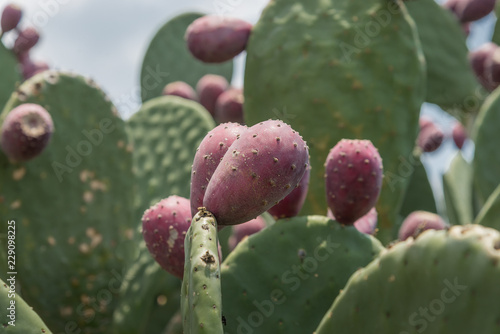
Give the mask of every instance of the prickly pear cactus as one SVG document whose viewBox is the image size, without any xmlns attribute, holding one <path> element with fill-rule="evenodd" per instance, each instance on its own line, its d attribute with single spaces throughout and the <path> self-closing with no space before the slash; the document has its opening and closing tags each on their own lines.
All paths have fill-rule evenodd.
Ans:
<svg viewBox="0 0 500 334">
<path fill-rule="evenodd" d="M 222 264 L 223 312 L 227 325 L 224 332 L 232 333 L 311 333 L 353 272 L 367 264 L 381 252 L 383 248 L 378 240 L 370 236 L 358 232 L 354 226 L 346 227 L 325 217 L 317 216 L 310 216 L 279 220 L 274 224 L 242 241 Z"/>
<path fill-rule="evenodd" d="M 221 287 L 221 278 L 220 261 L 218 253 L 218 245 L 217 222 L 211 213 L 202 208 L 193 218 L 191 226 L 185 238 L 185 268 L 181 294 L 181 305 L 184 334 L 199 334 L 203 333 L 218 334 L 224 334 L 222 316 Z"/>
<path fill-rule="evenodd" d="M 416 23 L 427 66 L 427 90 L 426 101 L 437 104 L 444 109 L 457 109 L 470 112 L 477 111 L 478 105 L 466 105 L 471 96 L 475 96 L 475 92 L 479 85 L 468 62 L 468 49 L 466 43 L 466 36 L 454 14 L 441 6 L 434 0 L 407 1 L 406 4 L 409 13 Z M 456 115 L 463 115 L 463 113 L 456 113 Z M 475 108 L 470 110 L 466 108 Z"/>
<path fill-rule="evenodd" d="M 1 333 L 10 334 L 51 334 L 51 332 L 42 320 L 20 296 L 16 290 L 16 285 L 10 281 L 6 281 L 0 280 L 0 306 L 2 310 L 1 329 Z M 12 284 L 15 292 L 10 288 Z"/>
<path fill-rule="evenodd" d="M 444 197 L 446 205 L 446 211 L 450 224 L 455 225 L 463 225 L 472 223 L 474 215 L 473 206 L 473 189 L 472 170 L 471 166 L 463 157 L 459 152 L 452 161 L 448 170 L 443 176 L 443 185 Z"/>
<path fill-rule="evenodd" d="M 22 80 L 18 69 L 18 65 L 16 60 L 12 53 L 0 42 L 0 72 L 2 73 L 2 77 L 0 81 L 0 108 L 3 108 L 5 104 L 16 87 L 16 84 L 20 83 Z"/>
<path fill-rule="evenodd" d="M 141 73 L 141 87 L 142 101 L 146 101 L 152 98 L 162 95 L 162 91 L 166 84 L 176 81 L 183 81 L 195 88 L 199 79 L 206 74 L 218 74 L 230 81 L 232 77 L 233 66 L 233 62 L 229 61 L 221 64 L 206 64 L 194 58 L 189 51 L 184 38 L 187 27 L 195 20 L 204 15 L 199 13 L 185 13 L 172 19 L 162 26 L 153 38 L 147 50 L 143 61 Z"/>
<path fill-rule="evenodd" d="M 22 103 L 33 103 L 42 105 L 51 114 L 55 130 L 50 143 L 38 157 L 26 163 L 10 164 L 4 155 L 0 155 L 0 221 L 15 220 L 17 232 L 16 236 L 17 276 L 22 288 L 24 298 L 54 331 L 59 332 L 68 328 L 79 329 L 83 333 L 101 333 L 107 331 L 117 298 L 118 288 L 114 282 L 113 273 L 121 271 L 124 257 L 128 256 L 127 249 L 118 248 L 132 230 L 132 155 L 127 149 L 128 143 L 123 123 L 110 101 L 92 80 L 74 74 L 46 71 L 24 82 L 10 98 L 0 118 L 4 118 L 10 110 Z M 6 225 L 0 224 L 0 233 L 4 233 Z"/>
<path fill-rule="evenodd" d="M 316 334 L 337 333 L 422 333 L 499 333 L 499 317 L 500 301 L 492 292 L 497 288 L 500 277 L 500 232 L 476 225 L 467 226 L 454 226 L 448 231 L 425 231 L 415 240 L 411 238 L 392 247 L 363 269 L 354 274 L 326 314 L 315 332 Z"/>
<path fill-rule="evenodd" d="M 497 218 L 500 217 L 500 184 L 490 196 L 475 219 L 474 223 L 493 228 L 500 230 L 500 219 Z"/>
<path fill-rule="evenodd" d="M 384 163 L 385 180 L 378 205 L 380 236 L 385 241 L 390 240 L 389 232 L 396 218 L 408 181 L 399 175 L 400 157 L 410 157 L 417 136 L 419 110 L 425 96 L 425 72 L 424 59 L 415 27 L 402 1 L 371 0 L 367 1 L 332 0 L 296 1 L 276 0 L 269 3 L 252 32 L 247 48 L 247 57 L 245 77 L 245 109 L 247 124 L 252 124 L 270 118 L 280 118 L 289 124 L 302 135 L 310 147 L 311 163 L 312 168 L 308 195 L 303 212 L 321 214 L 326 212 L 323 165 L 330 149 L 342 138 L 371 140 L 379 150 Z"/>
</svg>

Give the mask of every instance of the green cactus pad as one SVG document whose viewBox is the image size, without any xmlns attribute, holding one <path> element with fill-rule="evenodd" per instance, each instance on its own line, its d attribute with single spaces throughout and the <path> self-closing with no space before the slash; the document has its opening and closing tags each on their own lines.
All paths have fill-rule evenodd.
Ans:
<svg viewBox="0 0 500 334">
<path fill-rule="evenodd" d="M 486 202 L 479 213 L 474 222 L 474 223 L 482 225 L 488 227 L 494 228 L 500 231 L 500 184 Z"/>
<path fill-rule="evenodd" d="M 203 209 L 194 216 L 185 239 L 185 259 L 184 276 L 181 293 L 181 305 L 184 334 L 220 334 L 224 333 L 222 318 L 221 285 L 221 272 L 218 251 L 218 245 L 217 222 L 212 214 Z"/>
<path fill-rule="evenodd" d="M 476 79 L 468 60 L 468 49 L 466 45 L 466 36 L 455 15 L 441 6 L 434 0 L 407 1 L 406 4 L 409 13 L 416 23 L 427 65 L 427 92 L 426 101 L 437 104 L 442 108 L 451 112 L 456 109 L 470 111 L 468 103 L 470 98 L 474 96 L 479 84 Z M 478 108 L 478 104 L 471 107 Z"/>
<path fill-rule="evenodd" d="M 16 87 L 22 80 L 19 71 L 19 66 L 16 59 L 12 53 L 0 41 L 0 72 L 2 75 L 0 82 L 0 110 L 2 109 Z"/>
<path fill-rule="evenodd" d="M 479 113 L 475 121 L 472 137 L 475 144 L 475 153 L 473 163 L 473 173 L 474 185 L 477 192 L 479 202 L 483 204 L 493 192 L 500 183 L 500 169 L 497 167 L 500 166 L 500 151 L 497 146 L 500 141 L 500 133 L 498 129 L 500 125 L 500 89 L 496 89 L 492 94 L 488 96 L 481 108 Z"/>
<path fill-rule="evenodd" d="M 446 212 L 451 225 L 463 225 L 472 223 L 473 217 L 473 200 L 472 196 L 473 192 L 472 179 L 472 169 L 470 165 L 459 152 L 452 161 L 448 170 L 443 176 L 443 185 L 444 197 L 446 205 Z"/>
<path fill-rule="evenodd" d="M 162 91 L 166 84 L 176 81 L 183 81 L 195 88 L 198 80 L 206 74 L 217 74 L 222 76 L 231 81 L 233 69 L 233 61 L 229 61 L 221 64 L 206 64 L 194 58 L 189 51 L 184 37 L 187 27 L 196 19 L 204 15 L 199 13 L 186 13 L 173 18 L 161 27 L 152 40 L 147 50 L 143 61 L 141 73 L 141 87 L 142 101 L 146 101 L 152 98 L 162 95 Z"/>
<path fill-rule="evenodd" d="M 391 333 L 404 334 L 500 333 L 500 300 L 496 294 L 500 277 L 500 232 L 476 225 L 459 226 L 452 226 L 449 231 L 427 230 L 415 240 L 411 238 L 404 242 L 398 243 L 367 266 L 353 275 L 342 292 L 324 317 L 314 334 L 325 334 L 364 333 L 368 334 Z"/>
<path fill-rule="evenodd" d="M 53 333 L 50 331 L 42 320 L 20 296 L 16 290 L 14 294 L 10 288 L 10 282 L 5 282 L 0 279 L 0 308 L 2 311 L 0 326 L 0 333 L 11 334 L 49 334 Z M 17 289 L 14 282 L 14 289 Z M 13 318 L 9 317 L 12 313 Z M 9 310 L 8 308 L 13 308 L 13 310 Z"/>
<path fill-rule="evenodd" d="M 312 333 L 324 314 L 353 272 L 369 263 L 384 249 L 376 238 L 358 232 L 354 226 L 346 227 L 320 215 L 279 220 L 273 225 L 243 240 L 222 264 L 223 312 L 227 323 L 225 333 Z"/>
<path fill-rule="evenodd" d="M 253 30 L 248 43 L 245 79 L 245 111 L 248 125 L 271 118 L 278 118 L 288 123 L 303 136 L 309 145 L 312 169 L 308 195 L 302 213 L 324 214 L 327 208 L 326 204 L 323 166 L 330 149 L 343 138 L 370 139 L 379 150 L 383 160 L 385 179 L 378 206 L 380 237 L 387 242 L 403 198 L 408 179 L 399 175 L 400 159 L 406 159 L 411 156 L 418 130 L 418 119 L 420 108 L 425 96 L 425 71 L 424 60 L 415 26 L 401 1 L 371 0 L 362 1 L 340 0 L 304 0 L 298 1 L 276 0 L 269 3 Z"/>
<path fill-rule="evenodd" d="M 18 279 L 21 284 L 24 298 L 55 332 L 80 330 L 84 333 L 102 333 L 107 331 L 116 302 L 118 289 L 114 274 L 122 270 L 124 250 L 116 248 L 132 233 L 132 154 L 127 150 L 128 144 L 123 122 L 118 116 L 111 102 L 92 80 L 74 74 L 46 71 L 33 77 L 22 84 L 7 103 L 0 118 L 4 118 L 13 108 L 23 103 L 41 104 L 50 114 L 53 120 L 55 131 L 49 144 L 41 155 L 26 163 L 10 164 L 4 155 L 0 154 L 0 221 L 16 220 L 16 247 Z M 5 224 L 0 224 L 0 233 L 4 233 L 7 228 Z"/>
<path fill-rule="evenodd" d="M 495 8 L 495 14 L 497 18 L 497 22 L 496 22 L 492 38 L 492 42 L 498 45 L 500 44 L 500 22 L 498 19 L 500 16 L 500 5 L 497 1 Z"/>
</svg>

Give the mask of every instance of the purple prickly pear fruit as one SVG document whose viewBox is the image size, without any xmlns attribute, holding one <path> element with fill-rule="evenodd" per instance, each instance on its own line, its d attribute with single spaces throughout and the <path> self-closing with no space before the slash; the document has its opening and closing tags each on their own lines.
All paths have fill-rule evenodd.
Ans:
<svg viewBox="0 0 500 334">
<path fill-rule="evenodd" d="M 199 98 L 200 104 L 204 106 L 210 113 L 214 118 L 215 112 L 216 102 L 219 96 L 228 88 L 228 84 L 227 80 L 223 77 L 219 75 L 207 74 L 200 79 L 197 84 L 196 88 Z"/>
<path fill-rule="evenodd" d="M 444 138 L 443 132 L 432 123 L 421 128 L 417 140 L 417 144 L 420 149 L 424 152 L 428 153 L 437 150 L 440 146 Z"/>
<path fill-rule="evenodd" d="M 194 21 L 186 30 L 185 38 L 187 42 L 188 48 L 194 57 L 206 63 L 219 63 L 227 61 L 233 58 L 243 51 L 244 51 L 252 28 L 251 24 L 240 19 L 210 15 L 204 16 Z"/>
<path fill-rule="evenodd" d="M 464 23 L 469 22 L 476 21 L 486 16 L 494 10 L 496 0 L 448 0 L 443 6 L 449 9 L 456 15 L 460 22 Z"/>
<path fill-rule="evenodd" d="M 439 215 L 432 213 L 424 211 L 415 211 L 408 215 L 402 224 L 399 231 L 399 240 L 403 241 L 410 237 L 416 238 L 419 234 L 428 229 L 441 230 L 445 229 L 447 225 L 444 221 Z"/>
<path fill-rule="evenodd" d="M 198 212 L 198 208 L 203 206 L 203 200 L 207 186 L 212 176 L 226 152 L 232 144 L 241 134 L 247 130 L 247 127 L 236 123 L 225 123 L 219 125 L 213 129 L 205 136 L 197 150 L 193 161 L 190 191 L 191 211 L 192 217 Z"/>
<path fill-rule="evenodd" d="M 28 79 L 36 74 L 44 71 L 49 69 L 49 67 L 47 63 L 43 62 L 33 62 L 30 57 L 28 52 L 27 52 L 18 56 L 19 64 L 21 65 L 21 69 L 23 76 L 24 80 Z"/>
<path fill-rule="evenodd" d="M 309 166 L 306 170 L 298 186 L 288 195 L 277 204 L 267 211 L 272 215 L 274 219 L 290 218 L 298 215 L 305 201 L 307 195 L 309 183 L 311 166 Z"/>
<path fill-rule="evenodd" d="M 166 85 L 163 90 L 162 95 L 172 95 L 195 101 L 197 101 L 197 97 L 196 93 L 192 87 L 188 84 L 184 82 L 180 81 L 176 81 Z"/>
<path fill-rule="evenodd" d="M 375 207 L 366 214 L 354 222 L 354 227 L 360 232 L 366 234 L 373 235 L 376 231 L 378 220 L 378 214 Z M 327 217 L 333 220 L 337 220 L 329 208 L 327 212 Z"/>
<path fill-rule="evenodd" d="M 31 27 L 30 27 L 21 31 L 18 36 L 14 43 L 13 50 L 15 54 L 21 54 L 29 51 L 32 47 L 36 45 L 40 37 L 40 36 L 37 30 Z"/>
<path fill-rule="evenodd" d="M 237 225 L 233 227 L 232 234 L 228 241 L 229 250 L 233 250 L 245 237 L 249 236 L 258 232 L 266 227 L 266 223 L 264 219 L 260 216 L 242 224 Z"/>
<path fill-rule="evenodd" d="M 335 216 L 337 221 L 343 224 L 352 224 L 371 210 L 377 202 L 381 189 L 383 173 L 382 160 L 377 150 L 369 140 L 355 140 L 343 139 L 330 150 L 325 164 L 326 170 L 326 193 L 328 206 Z"/>
<path fill-rule="evenodd" d="M 216 104 L 215 119 L 218 123 L 233 122 L 244 124 L 244 119 L 243 108 L 244 98 L 243 91 L 240 89 L 232 88 L 222 93 L 217 100 Z"/>
<path fill-rule="evenodd" d="M 162 200 L 146 210 L 142 218 L 142 233 L 148 250 L 162 268 L 173 275 L 181 279 L 183 278 L 184 266 L 184 241 L 186 233 L 191 223 L 191 218 L 190 203 L 188 199 L 174 195 Z"/>
<path fill-rule="evenodd" d="M 20 7 L 14 4 L 8 4 L 4 9 L 0 20 L 0 24 L 2 32 L 3 33 L 10 31 L 16 28 L 20 21 L 22 16 L 22 11 Z"/>
<path fill-rule="evenodd" d="M 289 194 L 299 183 L 309 165 L 309 155 L 308 148 L 301 136 L 288 125 L 278 120 L 270 120 L 256 124 L 249 128 L 231 145 L 211 178 L 206 191 L 203 203 L 207 210 L 213 213 L 220 225 L 236 225 L 250 220 L 268 210 Z"/>
<path fill-rule="evenodd" d="M 478 80 L 484 88 L 490 91 L 494 90 L 498 86 L 498 82 L 495 84 L 493 81 L 492 75 L 490 74 L 493 70 L 494 66 L 494 55 L 496 50 L 499 49 L 497 45 L 490 42 L 483 45 L 475 51 L 469 53 L 469 61 L 472 68 Z"/>
<path fill-rule="evenodd" d="M 2 125 L 0 143 L 2 149 L 9 159 L 16 162 L 27 161 L 39 155 L 45 148 L 48 144 L 54 130 L 54 126 L 51 116 L 42 106 L 35 104 L 22 104 L 10 111 L 7 115 Z"/>
<path fill-rule="evenodd" d="M 458 122 L 456 122 L 452 130 L 452 137 L 454 142 L 459 149 L 463 149 L 462 148 L 467 137 L 466 131 L 462 124 Z"/>
<path fill-rule="evenodd" d="M 420 117 L 419 121 L 419 125 L 420 129 L 421 130 L 426 127 L 433 124 L 431 120 L 425 117 Z"/>
</svg>

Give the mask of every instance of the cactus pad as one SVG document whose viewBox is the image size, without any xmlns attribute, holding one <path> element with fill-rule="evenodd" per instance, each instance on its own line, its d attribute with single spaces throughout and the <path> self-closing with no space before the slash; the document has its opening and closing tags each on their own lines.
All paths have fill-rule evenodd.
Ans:
<svg viewBox="0 0 500 334">
<path fill-rule="evenodd" d="M 451 225 L 463 225 L 472 223 L 474 214 L 473 211 L 473 199 L 472 170 L 471 166 L 463 157 L 459 152 L 452 161 L 448 170 L 443 176 L 443 185 L 444 197 L 446 205 L 446 212 Z"/>
<path fill-rule="evenodd" d="M 0 109 L 2 109 L 9 98 L 11 94 L 15 89 L 17 84 L 22 80 L 18 69 L 18 65 L 16 59 L 12 53 L 0 42 L 0 72 L 2 73 L 2 77 L 0 81 Z"/>
<path fill-rule="evenodd" d="M 488 227 L 494 228 L 500 231 L 500 184 L 489 198 L 475 219 L 474 223 L 482 225 Z"/>
</svg>

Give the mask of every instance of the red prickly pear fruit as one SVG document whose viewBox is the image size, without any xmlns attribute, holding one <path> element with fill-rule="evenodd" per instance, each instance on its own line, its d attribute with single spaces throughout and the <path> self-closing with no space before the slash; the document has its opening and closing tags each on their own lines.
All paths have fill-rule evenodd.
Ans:
<svg viewBox="0 0 500 334">
<path fill-rule="evenodd" d="M 439 215 L 432 213 L 424 211 L 415 211 L 408 215 L 402 224 L 399 231 L 399 240 L 403 241 L 410 237 L 416 238 L 419 234 L 428 229 L 441 230 L 445 229 L 447 225 L 444 221 Z"/>
<path fill-rule="evenodd" d="M 172 95 L 195 101 L 197 101 L 197 97 L 196 93 L 192 87 L 188 84 L 184 82 L 180 81 L 176 81 L 166 85 L 163 90 L 162 95 Z"/>
<path fill-rule="evenodd" d="M 278 120 L 269 120 L 257 124 L 249 128 L 231 145 L 214 173 L 208 185 L 203 202 L 208 211 L 212 212 L 220 225 L 233 225 L 240 224 L 255 218 L 275 205 L 290 193 L 299 183 L 309 165 L 309 155 L 308 148 L 302 137 L 287 124 Z"/>
<path fill-rule="evenodd" d="M 430 125 L 433 125 L 432 121 L 426 117 L 420 117 L 419 121 L 419 125 L 420 129 L 422 129 Z"/>
<path fill-rule="evenodd" d="M 27 161 L 39 155 L 45 148 L 48 144 L 54 130 L 53 122 L 49 113 L 40 105 L 27 103 L 20 105 L 9 112 L 6 117 L 2 125 L 0 143 L 2 149 L 9 159 L 16 162 Z"/>
<path fill-rule="evenodd" d="M 260 216 L 242 224 L 237 225 L 233 227 L 232 233 L 228 241 L 229 250 L 233 250 L 237 245 L 239 243 L 246 237 L 256 233 L 260 231 L 266 227 L 266 223 L 264 219 Z"/>
<path fill-rule="evenodd" d="M 420 149 L 424 152 L 428 153 L 437 150 L 440 146 L 444 138 L 443 132 L 432 123 L 421 128 L 417 139 L 417 144 Z"/>
<path fill-rule="evenodd" d="M 443 6 L 453 12 L 459 20 L 460 22 L 464 23 L 469 22 L 476 21 L 486 16 L 494 10 L 496 0 L 448 0 Z"/>
<path fill-rule="evenodd" d="M 203 200 L 207 186 L 212 176 L 226 152 L 232 144 L 241 134 L 247 130 L 247 127 L 236 123 L 224 123 L 211 130 L 204 138 L 196 151 L 192 167 L 192 172 L 190 189 L 191 215 L 193 216 L 198 212 L 198 208 L 203 206 Z"/>
<path fill-rule="evenodd" d="M 142 231 L 144 240 L 149 251 L 159 265 L 165 270 L 171 274 L 181 279 L 183 278 L 184 268 L 184 241 L 186 233 L 190 226 L 191 222 L 191 218 L 190 203 L 188 199 L 173 195 L 157 203 L 145 211 L 142 220 Z"/>
<path fill-rule="evenodd" d="M 378 214 L 376 208 L 372 208 L 369 212 L 354 222 L 354 227 L 360 232 L 366 234 L 373 235 L 376 231 L 378 220 Z M 333 220 L 336 220 L 335 217 L 329 208 L 327 212 L 327 217 Z"/>
<path fill-rule="evenodd" d="M 498 85 L 500 81 L 493 82 L 493 77 L 492 72 L 498 65 L 499 61 L 496 62 L 497 66 L 495 66 L 495 61 L 494 56 L 495 52 L 499 47 L 495 44 L 491 42 L 484 44 L 478 49 L 474 51 L 469 53 L 469 62 L 474 72 L 476 77 L 483 87 L 489 91 L 493 91 Z"/>
<path fill-rule="evenodd" d="M 218 123 L 233 122 L 244 124 L 244 119 L 243 108 L 244 98 L 243 91 L 240 89 L 232 88 L 222 93 L 217 100 L 216 103 L 215 119 Z"/>
<path fill-rule="evenodd" d="M 4 8 L 0 21 L 0 26 L 3 34 L 4 33 L 10 31 L 16 28 L 20 21 L 22 16 L 22 11 L 20 7 L 14 4 L 9 4 Z"/>
<path fill-rule="evenodd" d="M 326 170 L 326 193 L 328 206 L 336 218 L 337 221 L 343 224 L 352 224 L 371 210 L 377 202 L 381 189 L 383 173 L 382 160 L 377 150 L 369 140 L 355 140 L 343 139 L 330 150 L 325 164 Z"/>
<path fill-rule="evenodd" d="M 30 27 L 21 31 L 18 36 L 14 43 L 13 50 L 15 54 L 21 54 L 29 51 L 32 47 L 36 45 L 40 37 L 40 36 L 36 29 Z"/>
<path fill-rule="evenodd" d="M 49 69 L 49 65 L 44 62 L 33 62 L 30 57 L 28 52 L 27 52 L 18 56 L 18 60 L 21 67 L 22 74 L 24 79 L 28 79 L 36 74 L 44 71 Z"/>
<path fill-rule="evenodd" d="M 210 113 L 214 118 L 215 112 L 216 102 L 219 96 L 227 89 L 229 84 L 225 78 L 219 75 L 207 74 L 200 79 L 197 84 L 196 88 L 199 98 L 200 104 L 204 106 Z"/>
<path fill-rule="evenodd" d="M 186 30 L 185 38 L 189 49 L 193 56 L 203 62 L 210 63 L 220 63 L 230 60 L 245 50 L 250 34 L 252 28 L 252 24 L 239 19 L 212 15 L 208 15 L 195 20 Z"/>
<path fill-rule="evenodd" d="M 452 137 L 454 142 L 459 149 L 462 149 L 464 143 L 467 138 L 467 135 L 465 129 L 461 123 L 457 122 L 456 122 L 452 130 Z"/>
<path fill-rule="evenodd" d="M 311 167 L 309 166 L 306 170 L 298 186 L 288 195 L 277 204 L 267 211 L 272 215 L 274 219 L 278 219 L 289 218 L 297 216 L 302 208 L 306 198 L 309 184 L 310 174 Z"/>
</svg>

